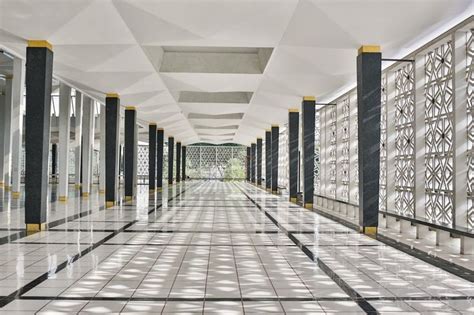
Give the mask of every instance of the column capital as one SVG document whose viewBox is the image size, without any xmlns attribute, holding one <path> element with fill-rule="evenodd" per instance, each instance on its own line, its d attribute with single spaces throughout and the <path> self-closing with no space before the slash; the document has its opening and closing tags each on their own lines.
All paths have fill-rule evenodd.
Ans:
<svg viewBox="0 0 474 315">
<path fill-rule="evenodd" d="M 279 125 L 277 124 L 272 124 L 271 126 L 272 128 L 277 127 L 279 127 Z"/>
<path fill-rule="evenodd" d="M 287 111 L 289 111 L 289 113 L 299 113 L 299 109 L 295 108 L 291 108 Z"/>
<path fill-rule="evenodd" d="M 115 93 L 107 93 L 106 96 L 106 98 L 119 98 L 119 94 Z"/>
<path fill-rule="evenodd" d="M 149 123 L 149 126 L 157 126 L 157 124 L 155 123 Z"/>
<path fill-rule="evenodd" d="M 127 106 L 126 105 L 125 110 L 130 110 L 135 111 L 136 109 L 136 107 L 134 106 Z"/>
<path fill-rule="evenodd" d="M 303 96 L 303 101 L 314 101 L 316 100 L 315 96 Z"/>
<path fill-rule="evenodd" d="M 367 53 L 380 53 L 381 51 L 381 49 L 379 45 L 362 45 L 358 50 L 358 54 Z"/>
<path fill-rule="evenodd" d="M 53 47 L 48 41 L 44 40 L 29 40 L 27 41 L 28 47 L 33 48 L 47 48 L 52 51 L 53 49 Z"/>
</svg>

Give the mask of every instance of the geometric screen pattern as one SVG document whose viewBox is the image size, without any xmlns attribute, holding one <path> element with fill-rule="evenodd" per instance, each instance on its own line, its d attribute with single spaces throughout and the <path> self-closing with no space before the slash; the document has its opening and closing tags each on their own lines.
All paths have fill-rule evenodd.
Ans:
<svg viewBox="0 0 474 315">
<path fill-rule="evenodd" d="M 387 87 L 386 76 L 382 74 L 381 97 L 381 111 L 380 134 L 380 163 L 379 192 L 379 209 L 385 212 L 386 208 L 387 196 L 386 197 L 387 170 L 386 166 L 387 160 L 387 150 L 386 148 L 387 136 Z"/>
<path fill-rule="evenodd" d="M 321 193 L 321 188 L 320 167 L 321 169 L 320 162 L 320 136 L 321 132 L 320 123 L 320 114 L 319 110 L 316 110 L 315 117 L 315 151 L 314 160 L 315 158 L 314 165 L 314 188 L 315 194 L 320 195 Z"/>
<path fill-rule="evenodd" d="M 400 69 L 395 72 L 395 104 L 396 108 L 395 115 L 396 145 L 395 168 L 395 211 L 401 215 L 409 217 L 414 217 L 415 209 L 414 195 L 415 181 L 415 132 L 414 128 L 415 120 L 415 109 L 414 88 L 415 84 L 414 71 L 414 67 L 412 63 L 408 63 Z"/>
<path fill-rule="evenodd" d="M 284 187 L 289 190 L 289 172 L 288 149 L 288 129 L 286 124 L 281 133 L 280 131 L 279 138 L 279 142 L 278 165 L 278 186 Z"/>
<path fill-rule="evenodd" d="M 337 108 L 340 112 L 341 117 L 340 122 L 337 126 L 339 127 L 338 133 L 340 138 L 339 140 L 340 142 L 337 147 L 339 148 L 339 152 L 338 156 L 340 159 L 338 167 L 339 177 L 341 181 L 341 185 L 336 189 L 340 191 L 340 200 L 348 202 L 349 198 L 349 148 L 350 142 L 349 122 L 350 110 L 349 97 L 344 97 L 340 103 L 338 103 Z"/>
<path fill-rule="evenodd" d="M 328 113 L 329 111 L 329 119 L 328 123 L 329 127 L 329 193 L 329 197 L 334 198 L 336 197 L 336 191 L 337 163 L 337 123 L 336 125 L 337 115 L 336 106 L 329 106 Z M 326 120 L 328 117 L 326 115 Z"/>
<path fill-rule="evenodd" d="M 425 57 L 425 126 L 426 133 L 425 142 L 425 165 L 426 219 L 437 224 L 452 226 L 453 220 L 454 196 L 454 176 L 453 117 L 453 54 L 452 41 L 441 45 L 428 53 Z"/>
<path fill-rule="evenodd" d="M 471 29 L 467 34 L 467 43 L 466 47 L 467 59 L 467 106 L 468 128 L 468 152 L 467 156 L 468 160 L 467 163 L 468 167 L 467 172 L 467 195 L 468 211 L 467 222 L 468 228 L 474 229 L 474 29 Z"/>
<path fill-rule="evenodd" d="M 246 146 L 187 146 L 186 159 L 186 175 L 191 178 L 198 179 L 206 178 L 209 179 L 245 179 L 245 170 Z"/>
</svg>

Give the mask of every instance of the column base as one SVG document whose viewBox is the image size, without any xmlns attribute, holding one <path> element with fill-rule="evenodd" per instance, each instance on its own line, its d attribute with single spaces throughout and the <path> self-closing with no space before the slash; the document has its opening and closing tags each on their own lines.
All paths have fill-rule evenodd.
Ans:
<svg viewBox="0 0 474 315">
<path fill-rule="evenodd" d="M 0 188 L 3 188 L 4 186 L 4 182 L 0 182 Z"/>
<path fill-rule="evenodd" d="M 101 190 L 103 189 L 99 190 L 99 194 L 101 195 L 104 195 L 105 194 L 105 190 Z"/>
<path fill-rule="evenodd" d="M 162 192 L 163 188 L 161 187 L 157 187 L 156 190 L 156 192 Z"/>
<path fill-rule="evenodd" d="M 106 208 L 110 208 L 114 206 L 115 205 L 115 201 L 106 201 Z"/>
<path fill-rule="evenodd" d="M 4 190 L 6 191 L 10 191 L 11 190 L 11 186 L 5 185 L 4 186 Z"/>
<path fill-rule="evenodd" d="M 90 194 L 89 192 L 83 192 L 82 195 L 82 197 L 87 198 L 91 195 Z"/>
<path fill-rule="evenodd" d="M 15 199 L 19 199 L 21 195 L 21 193 L 19 192 L 14 192 L 13 190 L 12 194 L 12 198 Z"/>
<path fill-rule="evenodd" d="M 125 201 L 132 201 L 133 200 L 133 196 L 125 196 Z"/>
<path fill-rule="evenodd" d="M 360 227 L 359 230 L 362 233 L 366 235 L 373 236 L 377 235 L 377 227 Z"/>
<path fill-rule="evenodd" d="M 62 202 L 66 202 L 67 200 L 67 196 L 60 196 L 59 195 L 58 200 Z"/>
<path fill-rule="evenodd" d="M 290 199 L 290 202 L 296 203 L 297 202 L 297 198 L 295 197 L 290 197 L 289 201 Z"/>
<path fill-rule="evenodd" d="M 81 184 L 75 184 L 75 189 L 80 189 L 81 188 Z"/>
<path fill-rule="evenodd" d="M 304 206 L 304 208 L 309 209 L 313 209 L 313 203 L 305 203 Z"/>
<path fill-rule="evenodd" d="M 37 223 L 31 224 L 33 223 L 30 223 L 26 224 L 26 229 L 27 235 L 28 235 L 39 232 L 45 230 L 46 230 L 46 223 L 42 223 L 36 224 Z"/>
</svg>

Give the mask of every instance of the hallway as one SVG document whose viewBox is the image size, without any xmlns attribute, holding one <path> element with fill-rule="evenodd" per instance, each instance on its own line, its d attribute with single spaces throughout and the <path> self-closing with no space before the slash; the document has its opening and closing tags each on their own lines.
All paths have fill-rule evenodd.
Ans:
<svg viewBox="0 0 474 315">
<path fill-rule="evenodd" d="M 115 313 L 131 314 L 184 313 L 256 314 L 269 313 L 303 314 L 346 313 L 412 313 L 422 312 L 473 313 L 474 284 L 330 220 L 244 182 L 192 181 L 172 186 L 149 201 L 147 187 L 139 186 L 138 200 L 105 210 L 91 201 L 91 213 L 80 215 L 65 222 L 57 222 L 48 230 L 1 245 L 4 254 L 0 257 L 0 281 L 2 300 L 0 314 Z"/>
</svg>

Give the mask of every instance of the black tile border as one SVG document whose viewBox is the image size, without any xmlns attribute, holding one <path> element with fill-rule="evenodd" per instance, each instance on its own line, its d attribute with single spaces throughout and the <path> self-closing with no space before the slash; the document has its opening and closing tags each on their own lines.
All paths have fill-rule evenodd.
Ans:
<svg viewBox="0 0 474 315">
<path fill-rule="evenodd" d="M 368 314 L 379 314 L 379 312 L 363 297 L 354 289 L 340 277 L 327 265 L 318 257 L 314 255 L 312 251 L 305 245 L 300 242 L 293 234 L 289 232 L 269 213 L 265 210 L 252 198 L 240 187 L 234 184 L 248 199 L 252 201 L 257 208 L 261 211 L 278 227 L 288 236 L 290 240 L 291 240 L 302 250 L 305 255 L 318 265 L 319 268 L 329 277 L 364 311 Z"/>
<path fill-rule="evenodd" d="M 219 302 L 223 301 L 248 302 L 267 302 L 271 301 L 280 302 L 290 302 L 294 301 L 299 302 L 322 301 L 332 301 L 336 302 L 343 301 L 353 301 L 353 299 L 349 297 L 315 297 L 309 298 L 287 297 L 245 297 L 235 298 L 229 297 L 225 298 L 215 297 L 191 297 L 187 298 L 171 297 L 104 297 L 90 296 L 78 297 L 56 296 L 22 296 L 17 299 L 24 300 L 63 300 L 86 301 L 111 301 L 132 302 L 136 301 L 155 302 L 209 302 L 214 301 Z M 379 297 L 367 297 L 366 300 L 375 301 L 450 301 L 465 300 L 472 301 L 474 296 L 444 296 L 434 297 L 430 296 L 408 297 L 387 297 L 381 296 Z"/>
<path fill-rule="evenodd" d="M 106 242 L 122 232 L 139 221 L 136 219 L 131 221 L 123 227 L 116 230 L 112 233 L 103 238 L 75 255 L 67 260 L 57 265 L 54 272 L 56 274 L 64 269 L 69 265 L 75 262 Z M 47 271 L 25 285 L 11 293 L 11 294 L 0 299 L 0 309 L 14 300 L 21 298 L 23 294 L 24 294 L 31 290 L 43 282 L 49 279 L 50 272 Z M 160 204 L 151 206 L 149 207 L 148 216 L 157 209 L 163 206 L 161 202 Z M 180 192 L 174 196 L 168 198 L 168 201 L 173 199 L 183 194 L 187 190 L 181 187 Z M 92 212 L 91 210 L 83 212 L 86 213 Z M 189 188 L 193 188 L 197 185 L 193 185 L 193 186 Z M 61 221 L 66 219 L 61 219 Z"/>
</svg>

